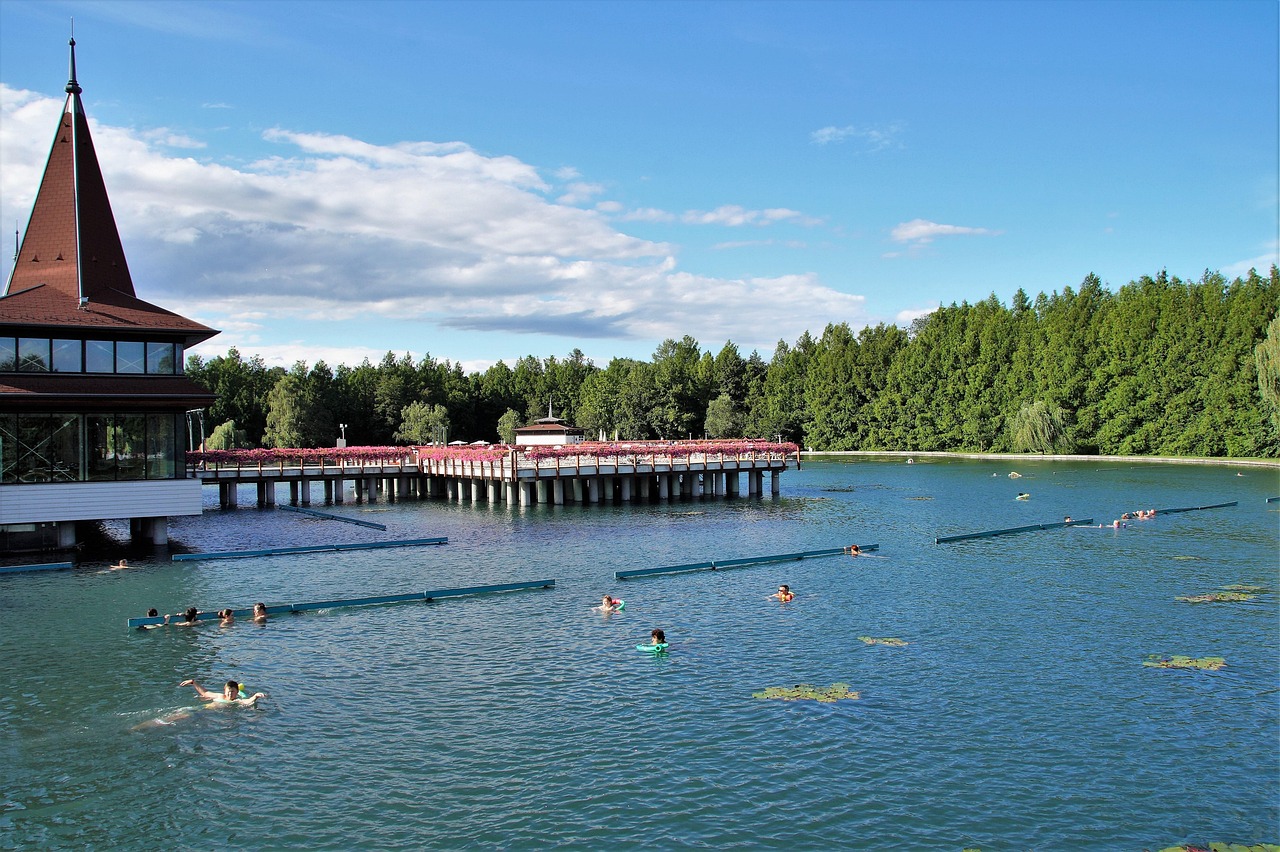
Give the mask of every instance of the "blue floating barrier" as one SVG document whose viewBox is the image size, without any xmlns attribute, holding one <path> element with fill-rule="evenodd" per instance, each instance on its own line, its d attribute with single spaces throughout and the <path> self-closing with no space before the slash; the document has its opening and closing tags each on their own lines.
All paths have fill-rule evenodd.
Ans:
<svg viewBox="0 0 1280 852">
<path fill-rule="evenodd" d="M 73 568 L 74 564 L 70 562 L 59 562 L 55 563 L 50 563 L 8 566 L 0 566 L 0 574 L 9 573 L 30 572 L 52 570 L 61 570 Z"/>
<path fill-rule="evenodd" d="M 172 561 L 183 561 L 244 558 L 259 556 L 265 556 L 320 552 L 419 546 L 442 545 L 448 542 L 448 537 L 422 539 L 372 542 L 344 543 L 234 551 L 175 554 L 171 557 Z"/>
<path fill-rule="evenodd" d="M 621 580 L 644 576 L 648 576 L 704 570 L 714 570 L 751 565 L 802 560 L 800 559 L 841 555 L 847 552 L 847 548 L 831 548 L 820 550 L 723 560 L 653 568 L 615 571 L 615 580 Z M 860 551 L 864 553 L 878 550 L 878 544 L 859 545 Z"/>
<path fill-rule="evenodd" d="M 1280 502 L 1280 495 L 1275 497 L 1270 497 L 1266 499 L 1266 503 Z"/>
<path fill-rule="evenodd" d="M 330 520 L 336 520 L 382 531 L 386 531 L 386 526 L 382 524 L 301 507 L 279 505 L 280 510 L 304 514 Z"/>
<path fill-rule="evenodd" d="M 542 580 L 398 594 L 268 606 L 265 611 L 271 615 L 360 606 L 367 606 L 418 601 L 422 602 L 445 598 L 542 588 L 555 588 L 555 579 Z M 148 616 L 127 619 L 127 627 L 132 628 L 164 624 L 165 616 Z M 196 621 L 214 620 L 219 618 L 218 612 L 202 612 L 197 615 Z M 235 617 L 252 617 L 252 608 L 232 610 Z"/>
<path fill-rule="evenodd" d="M 935 544 L 947 543 L 959 541 L 992 537 L 1019 533 L 1093 524 L 1093 518 L 1088 518 L 1066 522 L 1053 522 L 969 533 L 936 537 Z"/>
<path fill-rule="evenodd" d="M 1181 513 L 1186 512 L 1213 509 L 1237 506 L 1239 501 L 1232 501 L 1223 503 L 1201 506 L 1195 506 L 1178 508 L 1162 509 L 1156 510 L 1156 515 Z"/>
</svg>

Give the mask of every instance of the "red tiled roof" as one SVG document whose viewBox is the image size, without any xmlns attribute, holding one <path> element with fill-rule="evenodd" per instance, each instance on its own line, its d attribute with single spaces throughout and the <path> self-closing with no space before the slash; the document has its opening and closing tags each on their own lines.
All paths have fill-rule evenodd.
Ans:
<svg viewBox="0 0 1280 852">
<path fill-rule="evenodd" d="M 4 296 L 0 298 L 0 325 L 68 326 L 144 332 L 161 331 L 182 333 L 189 346 L 213 336 L 218 331 L 137 298 L 79 95 L 81 89 L 75 81 L 73 40 L 71 81 L 67 85 L 68 95 L 28 225 Z M 87 310 L 80 310 L 81 298 L 88 298 Z"/>
<path fill-rule="evenodd" d="M 585 431 L 578 427 L 570 426 L 562 422 L 557 424 L 541 423 L 522 427 L 518 427 L 514 430 L 517 434 L 540 433 L 565 434 L 581 434 Z"/>
</svg>

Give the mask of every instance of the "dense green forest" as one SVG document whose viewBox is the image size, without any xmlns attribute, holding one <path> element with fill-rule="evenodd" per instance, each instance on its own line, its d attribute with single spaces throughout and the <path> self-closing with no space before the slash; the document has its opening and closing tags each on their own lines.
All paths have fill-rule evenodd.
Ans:
<svg viewBox="0 0 1280 852">
<path fill-rule="evenodd" d="M 780 341 L 768 361 L 729 342 L 714 354 L 689 337 L 663 342 L 648 361 L 617 358 L 601 369 L 576 350 L 563 359 L 528 357 L 469 375 L 451 361 L 387 354 L 379 364 L 268 368 L 258 356 L 190 357 L 186 372 L 220 397 L 208 413 L 209 446 L 332 446 L 342 423 L 352 446 L 442 440 L 511 440 L 511 430 L 553 411 L 593 435 L 624 439 L 747 437 L 781 438 L 817 450 L 1004 451 L 1242 457 L 1280 456 L 1280 275 L 1274 265 L 1266 278 L 1255 272 L 1230 282 L 1215 272 L 1189 283 L 1161 272 L 1110 292 L 1091 274 L 1078 286 L 1031 299 L 1020 289 L 1007 307 L 993 295 L 982 302 L 945 306 L 903 329 L 882 324 L 855 332 L 845 323 L 828 325 L 817 339 L 807 332 L 792 344 Z"/>
</svg>

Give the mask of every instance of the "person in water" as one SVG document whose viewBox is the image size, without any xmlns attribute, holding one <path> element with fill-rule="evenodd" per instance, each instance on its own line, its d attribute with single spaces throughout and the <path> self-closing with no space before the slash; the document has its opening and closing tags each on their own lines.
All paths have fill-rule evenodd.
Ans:
<svg viewBox="0 0 1280 852">
<path fill-rule="evenodd" d="M 783 602 L 788 602 L 794 599 L 795 596 L 787 584 L 781 584 L 779 587 L 778 592 L 769 597 Z"/>
<path fill-rule="evenodd" d="M 651 632 L 651 638 L 650 645 L 663 645 L 667 644 L 665 633 L 662 629 L 655 628 Z"/>
<path fill-rule="evenodd" d="M 199 610 L 193 606 L 184 611 L 181 617 L 182 620 L 170 620 L 174 617 L 167 615 L 165 617 L 165 624 L 179 626 L 195 626 L 198 622 Z"/>
<path fill-rule="evenodd" d="M 158 624 L 153 624 L 151 625 L 141 625 L 136 629 L 144 631 L 156 629 L 164 625 Z M 147 617 L 158 617 L 158 609 L 152 608 L 147 611 Z"/>
<path fill-rule="evenodd" d="M 231 626 L 234 622 L 234 610 L 227 608 L 220 611 L 219 610 L 220 626 Z"/>
<path fill-rule="evenodd" d="M 853 556 L 857 556 L 861 554 L 860 546 L 854 544 L 846 546 L 843 550 L 846 554 Z"/>
<path fill-rule="evenodd" d="M 204 688 L 193 679 L 189 679 L 182 682 L 178 686 L 192 686 L 200 698 L 215 704 L 235 704 L 239 706 L 254 706 L 259 699 L 265 697 L 265 693 L 259 692 L 249 696 L 243 696 L 240 685 L 236 680 L 229 680 L 225 683 L 221 694 L 212 692 Z"/>
<path fill-rule="evenodd" d="M 252 620 L 258 624 L 264 624 L 268 620 L 268 616 L 266 606 L 263 602 L 257 602 L 253 608 L 253 615 Z"/>
<path fill-rule="evenodd" d="M 120 570 L 127 569 L 129 566 L 126 560 L 122 558 L 117 564 L 109 566 L 109 570 Z"/>
<path fill-rule="evenodd" d="M 621 611 L 625 604 L 621 599 L 615 599 L 608 595 L 604 595 L 599 609 L 603 612 L 616 612 Z"/>
</svg>

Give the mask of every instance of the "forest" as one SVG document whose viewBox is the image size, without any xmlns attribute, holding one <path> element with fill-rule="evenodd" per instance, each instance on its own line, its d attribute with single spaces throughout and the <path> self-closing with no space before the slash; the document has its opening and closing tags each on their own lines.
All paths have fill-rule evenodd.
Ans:
<svg viewBox="0 0 1280 852">
<path fill-rule="evenodd" d="M 595 437 L 623 440 L 752 437 L 794 442 L 806 449 L 998 452 L 1275 458 L 1280 450 L 1280 274 L 1273 265 L 1268 276 L 1251 273 L 1230 281 L 1211 271 L 1192 283 L 1160 272 L 1110 291 L 1092 274 L 1078 285 L 1031 299 L 1020 288 L 1007 306 L 996 297 L 942 307 L 905 328 L 882 324 L 855 332 L 845 323 L 830 323 L 816 339 L 807 332 L 791 344 L 781 340 L 767 360 L 755 350 L 746 356 L 730 341 L 713 354 L 691 337 L 664 341 L 647 361 L 618 357 L 599 367 L 576 349 L 563 358 L 528 356 L 469 375 L 449 360 L 387 353 L 380 363 L 354 366 L 296 363 L 288 371 L 231 349 L 225 357 L 188 357 L 187 374 L 219 397 L 205 415 L 208 448 L 333 446 L 341 431 L 352 446 L 482 440 L 512 443 L 514 429 L 553 412 Z"/>
</svg>

